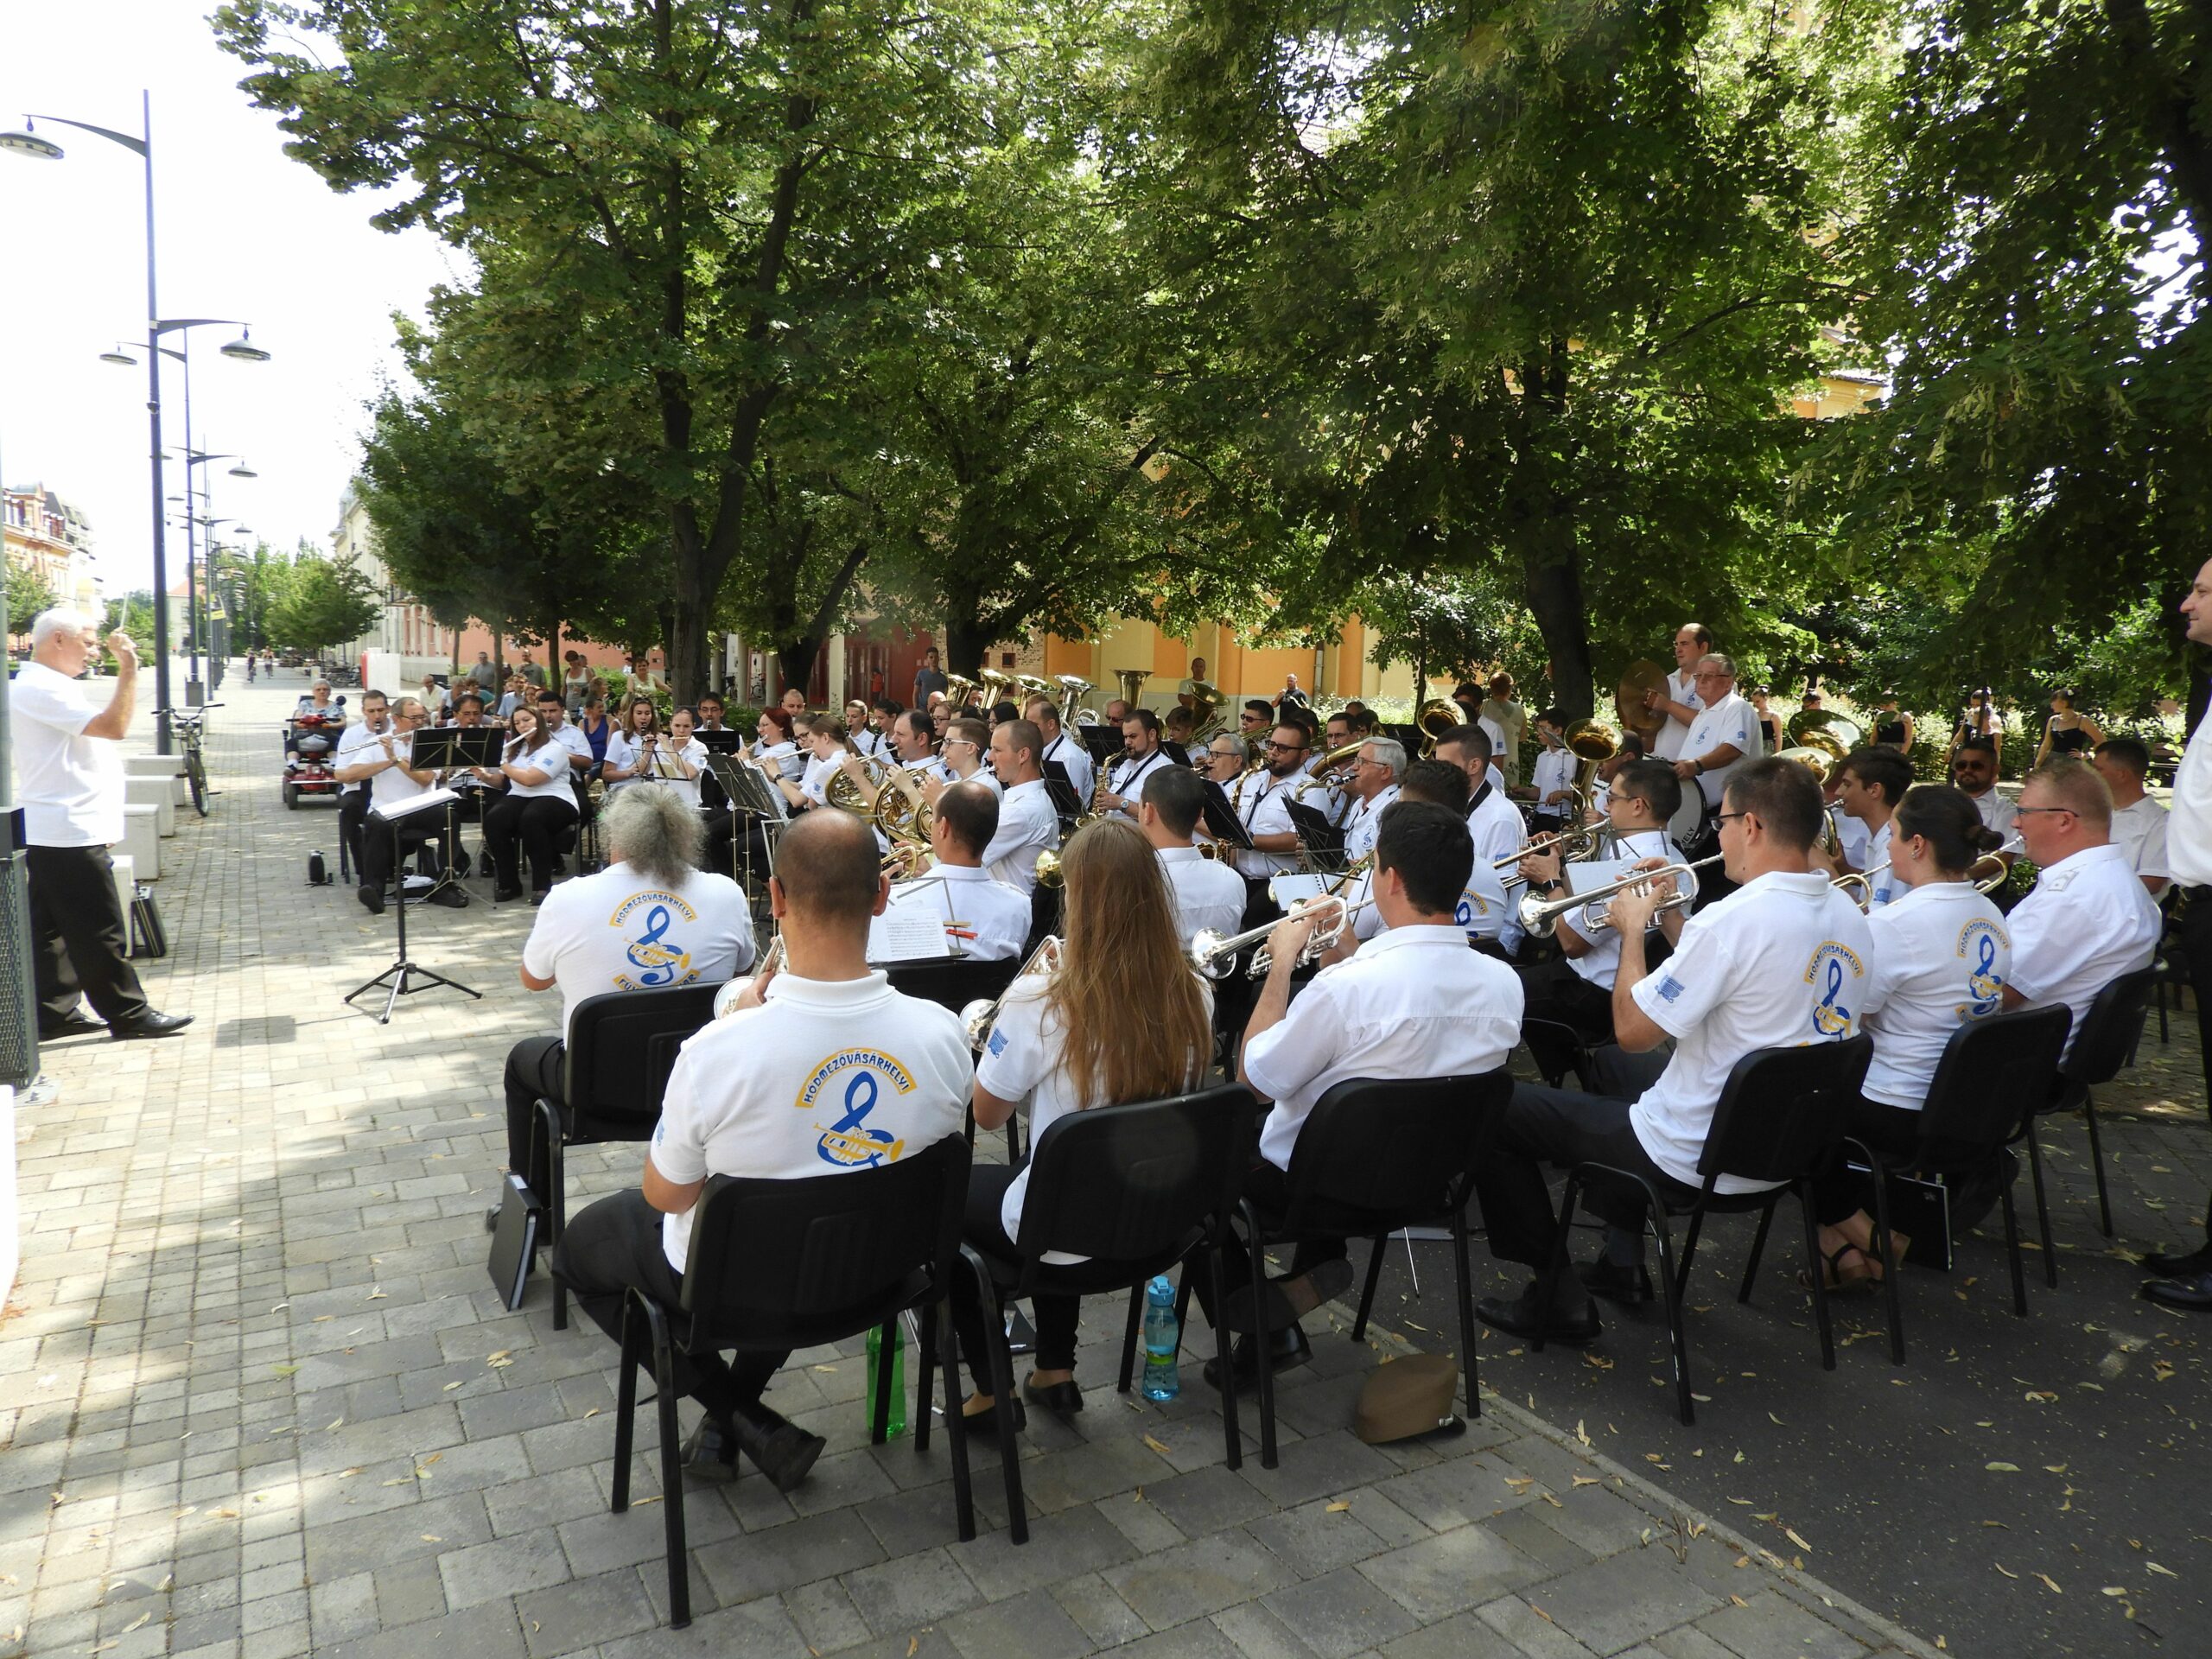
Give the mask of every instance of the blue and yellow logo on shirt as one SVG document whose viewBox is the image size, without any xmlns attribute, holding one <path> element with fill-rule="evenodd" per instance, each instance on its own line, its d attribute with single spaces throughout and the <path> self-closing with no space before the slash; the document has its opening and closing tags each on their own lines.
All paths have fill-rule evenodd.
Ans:
<svg viewBox="0 0 2212 1659">
<path fill-rule="evenodd" d="M 698 977 L 689 950 L 670 935 L 681 923 L 697 923 L 697 912 L 679 896 L 658 890 L 632 894 L 610 918 L 608 926 L 621 931 L 637 925 L 638 912 L 643 909 L 642 930 L 627 942 L 625 957 L 635 973 L 617 970 L 614 984 L 621 989 L 661 988 L 690 982 Z"/>
<path fill-rule="evenodd" d="M 1833 939 L 1823 943 L 1812 956 L 1802 982 L 1818 991 L 1819 999 L 1810 1014 L 1814 1028 L 1821 1037 L 1846 1038 L 1851 1035 L 1855 1017 L 1847 994 L 1855 1001 L 1855 988 L 1866 972 L 1863 963 L 1849 947 Z"/>
<path fill-rule="evenodd" d="M 1970 1001 L 1957 1011 L 1962 1020 L 1980 1019 L 1996 1013 L 2001 1005 L 2004 982 L 1995 965 L 2001 933 L 1993 923 L 1979 918 L 1968 923 L 1960 934 L 1956 950 L 1957 959 L 1968 963 L 1967 983 Z"/>
<path fill-rule="evenodd" d="M 872 1167 L 899 1159 L 905 1141 L 866 1122 L 879 1103 L 885 1086 L 901 1096 L 912 1093 L 916 1085 L 911 1071 L 893 1058 L 874 1049 L 849 1049 L 826 1058 L 805 1080 L 793 1103 L 799 1109 L 822 1109 L 828 1100 L 839 1115 L 834 1123 L 816 1125 L 820 1133 L 817 1154 L 824 1162 L 842 1169 Z"/>
</svg>

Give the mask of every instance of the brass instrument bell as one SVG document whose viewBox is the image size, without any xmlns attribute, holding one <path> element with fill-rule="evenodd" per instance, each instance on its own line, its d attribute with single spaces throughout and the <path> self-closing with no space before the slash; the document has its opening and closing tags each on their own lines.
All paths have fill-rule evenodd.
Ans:
<svg viewBox="0 0 2212 1659">
<path fill-rule="evenodd" d="M 1433 759 L 1436 745 L 1446 734 L 1466 721 L 1465 712 L 1456 702 L 1443 699 L 1432 699 L 1421 705 L 1416 715 L 1415 723 L 1423 734 L 1418 756 L 1422 759 Z"/>
<path fill-rule="evenodd" d="M 1789 745 L 1815 749 L 1839 762 L 1864 742 L 1864 730 L 1854 721 L 1836 711 L 1820 709 L 1802 709 L 1789 718 L 1784 731 Z"/>
<path fill-rule="evenodd" d="M 1141 706 L 1140 699 L 1142 685 L 1152 671 L 1145 669 L 1123 668 L 1111 671 L 1120 685 L 1122 697 L 1133 710 Z"/>
<path fill-rule="evenodd" d="M 1647 659 L 1637 659 L 1624 670 L 1615 696 L 1616 710 L 1622 730 L 1635 730 L 1644 741 L 1647 751 L 1666 722 L 1666 715 L 1645 706 L 1644 698 L 1652 692 L 1666 693 L 1670 681 L 1667 670 Z"/>
</svg>

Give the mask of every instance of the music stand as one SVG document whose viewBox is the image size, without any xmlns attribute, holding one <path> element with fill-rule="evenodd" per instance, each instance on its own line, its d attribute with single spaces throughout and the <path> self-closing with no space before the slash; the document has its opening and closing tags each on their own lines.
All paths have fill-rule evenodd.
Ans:
<svg viewBox="0 0 2212 1659">
<path fill-rule="evenodd" d="M 760 767 L 725 753 L 710 752 L 707 762 L 707 771 L 720 783 L 728 798 L 733 816 L 733 847 L 742 861 L 741 884 L 749 890 L 753 880 L 751 840 L 736 819 L 757 817 L 760 820 L 769 866 L 767 876 L 774 874 L 775 849 L 780 829 L 789 817 L 788 804 Z"/>
<path fill-rule="evenodd" d="M 1065 832 L 1068 824 L 1088 810 L 1089 804 L 1073 785 L 1063 763 L 1054 760 L 1043 762 L 1042 769 L 1048 795 Z"/>
<path fill-rule="evenodd" d="M 709 753 L 709 763 L 702 770 L 701 779 L 701 807 L 709 810 L 719 810 L 730 805 L 728 791 L 712 769 L 712 759 L 717 755 L 729 756 L 735 753 L 744 747 L 744 734 L 737 730 L 726 728 L 714 731 L 695 730 L 693 736 Z"/>
<path fill-rule="evenodd" d="M 343 1001 L 349 1004 L 374 988 L 389 986 L 387 1002 L 378 1023 L 388 1023 L 402 995 L 442 985 L 482 1001 L 480 992 L 413 963 L 408 958 L 405 918 L 407 909 L 403 874 L 398 900 L 393 906 L 397 926 L 397 952 L 394 962 L 386 969 L 346 995 Z M 380 823 L 387 827 L 393 841 L 393 870 L 400 872 L 402 823 L 407 818 L 434 809 L 442 810 L 459 798 L 452 790 L 438 786 L 387 808 L 372 809 L 363 819 L 364 834 Z"/>
<path fill-rule="evenodd" d="M 440 773 L 466 766 L 497 766 L 500 761 L 506 734 L 494 726 L 471 728 L 446 727 L 423 728 L 413 734 L 410 750 L 411 766 Z M 458 815 L 448 815 L 442 842 L 442 867 L 435 884 L 416 900 L 424 902 L 435 893 L 458 884 Z M 404 872 L 398 874 L 401 903 L 406 902 Z M 452 790 L 456 805 L 469 798 L 458 790 Z M 481 789 L 473 787 L 468 793 L 480 799 L 480 821 Z"/>
<path fill-rule="evenodd" d="M 1118 725 L 1098 724 L 1080 727 L 1077 729 L 1092 758 L 1096 769 L 1103 772 L 1108 763 L 1120 755 L 1126 745 L 1122 728 Z"/>
<path fill-rule="evenodd" d="M 1202 822 L 1210 837 L 1218 843 L 1245 851 L 1255 850 L 1249 834 L 1232 807 L 1220 783 L 1205 779 L 1205 792 L 1202 801 Z"/>
<path fill-rule="evenodd" d="M 1345 836 L 1320 810 L 1294 800 L 1284 804 L 1306 854 L 1315 864 L 1334 868 L 1342 868 Z"/>
</svg>

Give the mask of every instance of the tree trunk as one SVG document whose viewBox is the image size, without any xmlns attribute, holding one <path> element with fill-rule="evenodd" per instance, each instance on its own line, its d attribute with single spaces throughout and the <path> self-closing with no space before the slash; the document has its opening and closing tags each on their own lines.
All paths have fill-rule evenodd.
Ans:
<svg viewBox="0 0 2212 1659">
<path fill-rule="evenodd" d="M 799 688 L 804 694 L 810 685 L 816 658 L 820 654 L 823 641 L 814 637 L 798 637 L 779 645 L 775 653 L 779 665 L 779 671 L 785 686 Z"/>
<path fill-rule="evenodd" d="M 1554 467 L 1570 472 L 1579 448 L 1559 426 L 1567 404 L 1568 352 L 1564 338 L 1554 338 L 1524 359 L 1519 400 L 1521 441 L 1515 508 L 1522 547 L 1526 597 L 1547 645 L 1552 680 L 1550 699 L 1570 721 L 1592 715 L 1594 671 L 1590 648 L 1586 607 L 1580 581 L 1580 550 L 1571 507 L 1560 496 Z"/>
<path fill-rule="evenodd" d="M 713 596 L 699 592 L 701 573 L 696 561 L 687 562 L 679 555 L 677 563 L 678 597 L 669 620 L 664 649 L 670 683 L 678 705 L 693 703 L 707 687 Z"/>
</svg>

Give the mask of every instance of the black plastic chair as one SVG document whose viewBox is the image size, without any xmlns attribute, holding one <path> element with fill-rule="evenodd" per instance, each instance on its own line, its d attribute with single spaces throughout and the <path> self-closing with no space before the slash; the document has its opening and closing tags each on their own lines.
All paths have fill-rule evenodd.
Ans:
<svg viewBox="0 0 2212 1659">
<path fill-rule="evenodd" d="M 1898 1284 L 1900 1263 L 1890 1259 L 1889 1185 L 1891 1174 L 1967 1175 L 1997 1163 L 2047 1096 L 2072 1019 L 2063 1005 L 1992 1016 L 1960 1026 L 1947 1043 L 1919 1114 L 1919 1143 L 1906 1155 L 1883 1154 L 1855 1137 L 1846 1135 L 1845 1144 L 1857 1148 L 1872 1173 L 1874 1199 L 1873 1256 L 1882 1267 L 1892 1361 L 1902 1363 L 1905 1353 Z M 2000 1168 L 1999 1183 L 2016 1315 L 2024 1316 L 2028 1307 L 2012 1180 Z"/>
<path fill-rule="evenodd" d="M 2152 965 L 2157 971 L 2154 999 L 2158 1020 L 2160 1046 L 2170 1043 L 2168 987 L 2174 988 L 2173 1007 L 2178 1011 L 2180 990 L 2195 988 L 2181 938 L 2180 918 L 2187 901 L 2178 885 L 2171 881 L 2160 899 L 2161 933 Z"/>
<path fill-rule="evenodd" d="M 1347 1079 L 1324 1092 L 1300 1129 L 1287 1175 L 1287 1202 L 1283 1213 L 1264 1227 L 1249 1201 L 1243 1202 L 1252 1285 L 1262 1281 L 1265 1249 L 1303 1238 L 1371 1238 L 1372 1250 L 1351 1339 L 1362 1341 L 1389 1236 L 1401 1228 L 1448 1217 L 1452 1243 L 1461 1353 L 1469 1417 L 1480 1416 L 1466 1215 L 1476 1161 L 1485 1148 L 1513 1090 L 1510 1072 L 1499 1071 L 1432 1079 Z M 1255 1337 L 1262 1466 L 1277 1465 L 1273 1378 L 1265 1341 Z"/>
<path fill-rule="evenodd" d="M 995 1397 L 1013 1401 L 1012 1358 L 1004 1335 L 1004 1305 L 1039 1293 L 1080 1296 L 1130 1290 L 1133 1300 L 1117 1386 L 1124 1393 L 1130 1385 L 1142 1287 L 1197 1249 L 1206 1252 L 1217 1309 L 1223 1306 L 1219 1253 L 1256 1140 L 1258 1103 L 1243 1084 L 1230 1084 L 1160 1101 L 1091 1109 L 1063 1116 L 1036 1140 L 1013 1255 L 985 1255 L 971 1245 L 962 1248 L 981 1291 Z M 1028 1535 L 1011 1408 L 996 1413 L 1013 1542 L 1025 1543 Z M 1232 1470 L 1242 1463 L 1234 1389 L 1223 1393 L 1226 1461 Z M 917 1412 L 926 1421 L 931 1401 L 930 1356 L 923 1354 Z M 1044 1263 L 1047 1251 L 1090 1257 L 1073 1266 Z M 1225 1323 L 1215 1332 L 1222 1364 L 1229 1363 Z M 956 1382 L 948 1386 L 948 1417 L 958 1410 Z"/>
<path fill-rule="evenodd" d="M 1568 1271 L 1567 1244 L 1577 1198 L 1592 1184 L 1611 1185 L 1640 1198 L 1657 1239 L 1681 1421 L 1687 1426 L 1695 1421 L 1682 1305 L 1700 1234 L 1708 1213 L 1760 1215 L 1738 1300 L 1748 1304 L 1775 1210 L 1783 1196 L 1795 1194 L 1801 1208 L 1811 1288 L 1824 1370 L 1834 1369 L 1834 1347 L 1811 1188 L 1813 1176 L 1826 1168 L 1843 1135 L 1849 1103 L 1857 1097 L 1873 1050 L 1872 1038 L 1862 1033 L 1843 1041 L 1753 1051 L 1735 1064 L 1721 1093 L 1698 1166 L 1701 1188 L 1690 1204 L 1674 1204 L 1643 1173 L 1594 1163 L 1575 1165 L 1566 1183 L 1549 1277 Z M 1750 1193 L 1720 1194 L 1714 1188 L 1722 1175 L 1771 1184 Z M 1675 1258 L 1669 1217 L 1687 1216 L 1688 1226 L 1679 1262 Z M 1544 1345 L 1541 1332 L 1530 1344 L 1539 1352 Z"/>
<path fill-rule="evenodd" d="M 880 1328 L 873 1444 L 887 1439 L 893 1323 L 907 1310 L 921 1311 L 920 1351 L 953 1353 L 951 1321 L 937 1318 L 957 1261 L 970 1160 L 964 1141 L 950 1136 L 888 1166 L 796 1179 L 710 1178 L 697 1205 L 679 1306 L 668 1308 L 632 1286 L 624 1296 L 611 1510 L 628 1509 L 639 1367 L 650 1357 L 655 1379 L 671 1626 L 681 1630 L 690 1623 L 681 1455 L 674 1376 L 675 1353 L 816 1347 Z M 957 1371 L 948 1382 L 948 1420 L 958 1535 L 965 1542 L 976 1535 Z M 927 1450 L 929 1414 L 926 1395 L 916 1421 L 915 1449 Z"/>
<path fill-rule="evenodd" d="M 2146 1021 L 2150 1002 L 2158 985 L 2158 970 L 2155 963 L 2115 978 L 2100 990 L 2077 1029 L 2072 1046 L 2058 1068 L 2059 1086 L 2049 1109 L 2065 1112 L 2078 1105 L 2084 1110 L 2103 1234 L 2111 1238 L 2113 1230 L 2092 1088 L 2110 1080 L 2132 1063 Z M 2031 1132 L 2027 1135 L 2049 1282 L 2056 1285 L 2056 1269 L 2036 1137 Z"/>
<path fill-rule="evenodd" d="M 565 1149 L 579 1145 L 648 1141 L 658 1120 L 667 1079 L 683 1043 L 712 1020 L 714 999 L 723 981 L 663 989 L 608 993 L 588 998 L 575 1009 L 565 1046 L 563 1103 L 541 1097 L 536 1103 L 526 1173 L 545 1164 L 549 1190 L 541 1196 L 548 1216 L 547 1246 L 557 1246 L 565 1229 Z M 566 1330 L 569 1320 L 567 1289 L 556 1281 L 554 1288 L 554 1326 Z"/>
</svg>

